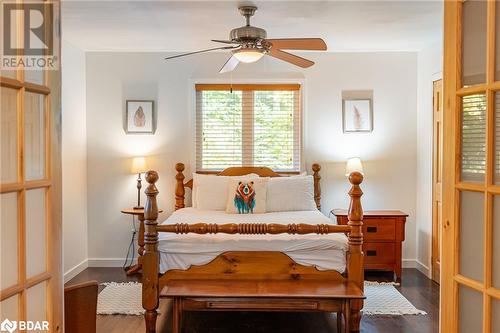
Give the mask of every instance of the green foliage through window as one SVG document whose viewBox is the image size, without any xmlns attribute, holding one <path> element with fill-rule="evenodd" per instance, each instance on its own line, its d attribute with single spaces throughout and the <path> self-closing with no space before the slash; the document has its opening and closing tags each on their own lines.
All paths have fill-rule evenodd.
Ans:
<svg viewBox="0 0 500 333">
<path fill-rule="evenodd" d="M 254 131 L 254 165 L 265 166 L 281 170 L 293 168 L 294 148 L 294 91 L 254 91 L 254 123 L 253 127 Z"/>
</svg>

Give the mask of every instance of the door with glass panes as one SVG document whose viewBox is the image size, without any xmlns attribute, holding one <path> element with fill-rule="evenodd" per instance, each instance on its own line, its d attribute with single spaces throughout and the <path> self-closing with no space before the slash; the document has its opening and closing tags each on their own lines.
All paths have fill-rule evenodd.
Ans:
<svg viewBox="0 0 500 333">
<path fill-rule="evenodd" d="M 441 293 L 441 332 L 500 332 L 500 1 L 467 0 L 463 1 L 445 1 L 444 94 L 444 142 L 443 205 Z"/>
<path fill-rule="evenodd" d="M 0 75 L 0 213 L 0 321 L 9 320 L 19 325 L 18 321 L 48 321 L 50 332 L 62 331 L 61 226 L 61 174 L 60 145 L 61 134 L 60 71 L 56 70 L 1 70 Z M 23 14 L 19 11 L 10 19 L 18 21 L 10 33 L 19 45 L 23 45 Z M 58 16 L 53 18 L 59 20 L 57 11 L 43 10 L 44 20 L 48 20 L 48 15 Z"/>
</svg>

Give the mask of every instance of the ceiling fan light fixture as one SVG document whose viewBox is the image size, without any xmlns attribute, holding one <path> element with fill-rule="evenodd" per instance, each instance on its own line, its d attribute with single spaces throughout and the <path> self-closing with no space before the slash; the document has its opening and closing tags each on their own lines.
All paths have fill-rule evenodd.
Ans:
<svg viewBox="0 0 500 333">
<path fill-rule="evenodd" d="M 252 63 L 256 62 L 262 58 L 264 54 L 264 52 L 260 50 L 253 48 L 243 48 L 233 52 L 235 58 L 236 57 L 240 62 L 247 63 Z"/>
<path fill-rule="evenodd" d="M 265 55 L 278 59 L 302 68 L 307 68 L 313 66 L 314 62 L 282 50 L 300 50 L 327 51 L 327 44 L 320 38 L 293 38 L 267 39 L 267 35 L 266 30 L 250 25 L 250 19 L 258 8 L 254 6 L 240 6 L 239 11 L 245 17 L 246 25 L 238 28 L 232 29 L 227 40 L 222 40 L 212 39 L 213 42 L 225 44 L 225 46 L 212 48 L 170 56 L 164 59 L 171 59 L 218 50 L 227 50 L 232 52 L 231 56 L 219 71 L 219 73 L 225 73 L 233 71 L 240 63 L 253 63 L 258 61 Z"/>
</svg>

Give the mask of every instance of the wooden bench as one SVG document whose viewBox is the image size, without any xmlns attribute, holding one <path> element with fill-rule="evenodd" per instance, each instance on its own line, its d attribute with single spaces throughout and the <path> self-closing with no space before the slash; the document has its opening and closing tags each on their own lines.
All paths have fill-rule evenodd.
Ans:
<svg viewBox="0 0 500 333">
<path fill-rule="evenodd" d="M 177 280 L 170 280 L 160 293 L 160 297 L 172 299 L 172 333 L 181 333 L 182 315 L 183 311 L 264 311 L 337 312 L 337 331 L 341 332 L 342 325 L 339 314 L 344 318 L 344 332 L 350 332 L 350 326 L 351 301 L 364 299 L 363 293 L 357 285 L 351 282 L 343 282 L 322 280 Z M 291 296 L 290 291 L 295 292 Z"/>
</svg>

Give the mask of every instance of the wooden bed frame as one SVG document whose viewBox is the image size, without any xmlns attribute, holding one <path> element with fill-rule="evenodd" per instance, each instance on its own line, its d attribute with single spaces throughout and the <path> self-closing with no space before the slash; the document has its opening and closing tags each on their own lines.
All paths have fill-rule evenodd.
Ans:
<svg viewBox="0 0 500 333">
<path fill-rule="evenodd" d="M 145 192 L 147 196 L 144 215 L 145 221 L 145 250 L 143 259 L 142 300 L 145 313 L 146 332 L 152 333 L 156 332 L 157 309 L 159 305 L 159 293 L 169 280 L 290 280 L 307 279 L 337 282 L 352 281 L 363 291 L 364 281 L 363 256 L 362 247 L 363 241 L 362 226 L 363 213 L 360 198 L 363 193 L 359 186 L 363 179 L 362 173 L 354 172 L 348 178 L 352 185 L 350 192 L 349 223 L 345 226 L 326 224 L 261 224 L 257 223 L 241 224 L 216 224 L 210 223 L 158 225 L 158 208 L 156 198 L 158 191 L 155 185 L 159 175 L 154 171 L 148 171 L 145 177 L 148 184 Z M 313 267 L 297 264 L 285 253 L 268 251 L 226 252 L 221 254 L 208 264 L 191 267 L 185 270 L 175 269 L 160 275 L 159 270 L 158 232 L 165 232 L 181 234 L 193 233 L 200 234 L 214 234 L 218 233 L 233 234 L 311 234 L 347 233 L 349 242 L 347 256 L 346 270 L 344 274 L 331 270 L 321 271 Z M 217 174 L 228 176 L 238 176 L 254 173 L 262 177 L 278 177 L 283 175 L 264 167 L 231 167 Z M 185 208 L 185 187 L 192 188 L 192 179 L 184 184 L 183 163 L 177 163 L 177 168 L 175 196 L 176 200 L 175 209 Z M 350 323 L 351 331 L 355 332 L 359 331 L 363 301 L 355 300 L 351 308 Z M 316 204 L 319 210 L 321 193 L 319 172 L 321 168 L 317 163 L 312 166 L 314 179 L 314 192 Z"/>
</svg>

